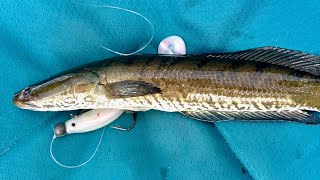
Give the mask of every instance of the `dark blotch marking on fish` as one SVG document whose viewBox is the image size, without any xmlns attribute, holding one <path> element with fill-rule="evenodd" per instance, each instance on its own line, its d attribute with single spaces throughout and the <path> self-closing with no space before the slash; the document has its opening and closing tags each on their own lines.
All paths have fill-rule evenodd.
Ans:
<svg viewBox="0 0 320 180">
<path fill-rule="evenodd" d="M 198 65 L 197 63 L 198 69 L 199 69 L 207 65 L 210 61 L 206 60 L 201 60 L 203 61 L 199 61 Z"/>
<path fill-rule="evenodd" d="M 246 62 L 237 61 L 233 61 L 231 64 L 233 70 L 238 69 L 238 68 L 243 66 L 245 63 Z"/>
<path fill-rule="evenodd" d="M 297 71 L 294 71 L 290 73 L 290 75 L 295 76 L 301 78 L 305 77 L 304 76 L 301 72 Z"/>
<path fill-rule="evenodd" d="M 154 60 L 154 57 L 150 56 L 149 56 L 146 61 L 146 63 L 145 61 L 146 65 L 150 65 L 150 62 L 151 64 Z"/>
<path fill-rule="evenodd" d="M 259 64 L 255 64 L 255 66 L 256 72 L 261 73 L 263 73 L 264 69 L 265 66 L 267 66 L 263 63 L 257 63 Z"/>
</svg>

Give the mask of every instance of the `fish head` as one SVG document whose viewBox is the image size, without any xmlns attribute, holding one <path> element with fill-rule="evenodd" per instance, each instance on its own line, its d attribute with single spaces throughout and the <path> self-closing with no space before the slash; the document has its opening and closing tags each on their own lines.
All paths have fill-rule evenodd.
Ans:
<svg viewBox="0 0 320 180">
<path fill-rule="evenodd" d="M 69 73 L 52 79 L 39 84 L 27 87 L 22 90 L 14 95 L 13 102 L 19 108 L 37 111 L 58 111 L 79 109 L 84 108 L 90 103 L 86 100 L 89 98 L 94 98 L 96 92 L 96 88 L 99 82 L 99 76 L 95 72 L 89 71 L 82 71 L 75 73 Z"/>
</svg>

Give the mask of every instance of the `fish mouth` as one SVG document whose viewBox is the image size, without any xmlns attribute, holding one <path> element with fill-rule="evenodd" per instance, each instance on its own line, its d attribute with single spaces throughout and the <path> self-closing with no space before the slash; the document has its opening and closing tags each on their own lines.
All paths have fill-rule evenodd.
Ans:
<svg viewBox="0 0 320 180">
<path fill-rule="evenodd" d="M 34 107 L 33 103 L 31 102 L 34 98 L 32 94 L 33 87 L 27 87 L 22 90 L 14 94 L 13 99 L 13 105 L 14 103 L 17 107 L 25 109 L 29 109 L 30 107 Z"/>
<path fill-rule="evenodd" d="M 14 104 L 18 107 L 22 108 L 26 108 L 26 104 L 24 99 L 22 98 L 21 97 L 21 93 L 20 92 L 15 94 L 14 95 L 13 100 L 13 104 Z"/>
<path fill-rule="evenodd" d="M 14 93 L 13 100 L 13 104 L 20 108 L 25 109 L 29 109 L 38 108 L 35 105 L 30 102 L 28 98 L 23 97 L 23 91 L 22 91 L 20 92 L 19 92 L 15 94 Z"/>
</svg>

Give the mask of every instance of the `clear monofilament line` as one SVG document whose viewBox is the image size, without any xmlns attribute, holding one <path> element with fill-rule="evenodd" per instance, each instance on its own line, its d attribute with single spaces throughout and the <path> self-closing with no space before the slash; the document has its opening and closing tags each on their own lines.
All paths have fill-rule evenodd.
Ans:
<svg viewBox="0 0 320 180">
<path fill-rule="evenodd" d="M 9 148 L 6 149 L 0 153 L 0 156 L 7 152 L 7 151 L 11 149 Z"/>
<path fill-rule="evenodd" d="M 106 128 L 103 128 L 99 141 L 96 148 L 95 149 L 93 153 L 90 157 L 89 159 L 82 163 L 81 164 L 72 166 L 73 165 L 66 165 L 58 161 L 55 157 L 53 153 L 53 145 L 54 141 L 56 138 L 56 137 L 54 134 L 52 140 L 50 144 L 50 153 L 51 157 L 55 163 L 62 167 L 71 169 L 73 168 L 77 168 L 82 166 L 88 163 L 95 155 L 100 146 L 104 135 L 105 129 Z"/>
<path fill-rule="evenodd" d="M 155 29 L 154 31 L 154 26 L 148 18 L 141 14 L 135 11 L 124 8 L 119 7 L 115 6 L 107 5 L 96 5 L 84 4 L 72 1 L 70 2 L 80 5 L 95 7 L 106 8 L 115 9 L 125 11 L 138 16 L 145 20 L 150 26 L 152 31 L 152 32 L 151 36 L 146 44 L 137 50 L 133 52 L 129 53 L 123 53 L 109 48 L 104 46 L 99 46 L 102 48 L 116 54 L 124 56 L 127 56 L 135 54 L 141 51 L 147 47 L 150 44 L 154 37 Z"/>
</svg>

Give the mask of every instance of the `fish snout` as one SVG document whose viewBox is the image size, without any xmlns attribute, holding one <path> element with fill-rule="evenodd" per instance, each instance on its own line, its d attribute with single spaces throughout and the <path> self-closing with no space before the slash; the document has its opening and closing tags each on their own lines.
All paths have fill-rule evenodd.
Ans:
<svg viewBox="0 0 320 180">
<path fill-rule="evenodd" d="M 31 89 L 32 88 L 28 87 L 19 92 L 15 94 L 14 93 L 13 102 L 14 104 L 19 107 L 25 107 L 27 102 L 32 98 L 31 93 Z"/>
</svg>

